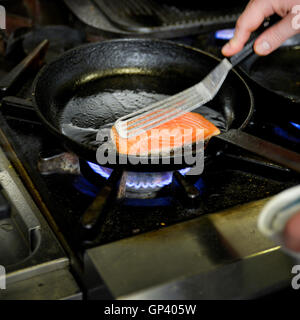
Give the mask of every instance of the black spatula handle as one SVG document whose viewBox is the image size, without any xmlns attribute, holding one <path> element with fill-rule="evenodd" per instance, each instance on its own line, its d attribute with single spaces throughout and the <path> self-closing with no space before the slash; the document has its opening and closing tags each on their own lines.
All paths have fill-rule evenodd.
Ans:
<svg viewBox="0 0 300 320">
<path fill-rule="evenodd" d="M 275 15 L 270 18 L 264 22 L 260 28 L 250 36 L 250 40 L 248 42 L 241 51 L 230 58 L 230 61 L 233 67 L 234 67 L 243 61 L 248 57 L 253 54 L 255 54 L 254 49 L 254 44 L 258 37 L 267 29 L 279 21 L 279 17 Z"/>
<path fill-rule="evenodd" d="M 253 54 L 255 54 L 254 49 L 254 44 L 257 38 L 258 37 L 254 37 L 256 38 L 247 43 L 243 49 L 238 53 L 231 57 L 230 61 L 233 67 L 237 66 L 239 63 L 243 61 L 248 57 Z"/>
</svg>

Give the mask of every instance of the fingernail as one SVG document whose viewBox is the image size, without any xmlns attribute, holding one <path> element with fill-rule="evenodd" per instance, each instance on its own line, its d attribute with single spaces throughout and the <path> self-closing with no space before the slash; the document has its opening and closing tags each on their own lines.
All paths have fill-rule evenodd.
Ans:
<svg viewBox="0 0 300 320">
<path fill-rule="evenodd" d="M 266 41 L 264 41 L 262 42 L 255 46 L 257 47 L 255 49 L 258 54 L 263 54 L 261 55 L 268 53 L 270 51 L 271 47 L 269 43 Z"/>
</svg>

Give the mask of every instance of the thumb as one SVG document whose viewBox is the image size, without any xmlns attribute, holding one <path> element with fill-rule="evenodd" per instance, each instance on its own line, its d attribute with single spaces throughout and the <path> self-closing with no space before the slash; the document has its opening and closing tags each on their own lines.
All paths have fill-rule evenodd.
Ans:
<svg viewBox="0 0 300 320">
<path fill-rule="evenodd" d="M 294 23 L 295 15 L 290 13 L 284 18 L 275 25 L 266 30 L 263 34 L 259 36 L 255 43 L 254 48 L 255 52 L 259 55 L 268 55 L 276 49 L 285 41 L 299 32 L 300 30 L 296 28 Z"/>
</svg>

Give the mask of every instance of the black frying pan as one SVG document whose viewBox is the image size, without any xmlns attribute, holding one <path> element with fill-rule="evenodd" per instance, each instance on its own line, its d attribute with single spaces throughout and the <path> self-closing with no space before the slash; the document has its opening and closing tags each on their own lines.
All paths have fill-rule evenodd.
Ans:
<svg viewBox="0 0 300 320">
<path fill-rule="evenodd" d="M 255 55 L 250 58 L 245 60 L 241 65 L 241 69 L 247 74 L 247 76 L 264 88 L 291 101 L 291 102 L 300 104 L 300 63 L 299 65 L 300 57 L 300 33 L 285 42 L 282 46 L 268 56 L 259 56 Z"/>
<path fill-rule="evenodd" d="M 198 82 L 218 63 L 217 59 L 199 50 L 166 41 L 150 40 L 114 40 L 80 47 L 68 52 L 55 61 L 43 68 L 36 80 L 34 86 L 34 104 L 38 114 L 48 129 L 61 139 L 67 147 L 84 159 L 95 162 L 96 158 L 97 145 L 93 145 L 96 139 L 96 130 L 113 122 L 118 118 L 136 109 L 147 105 L 166 96 L 174 94 Z M 254 105 L 251 91 L 241 77 L 236 72 L 231 72 L 217 97 L 211 103 L 206 106 L 210 108 L 200 112 L 217 124 L 224 132 L 232 128 L 245 128 L 252 114 Z M 170 170 L 175 158 L 171 156 L 170 164 L 151 165 L 147 170 Z M 145 164 L 132 166 L 133 170 L 145 170 Z M 184 158 L 181 165 L 176 167 L 185 167 Z M 209 109 L 215 110 L 210 114 Z"/>
<path fill-rule="evenodd" d="M 74 49 L 64 54 L 58 59 L 42 69 L 35 81 L 33 102 L 37 113 L 49 130 L 62 140 L 66 147 L 82 158 L 96 163 L 96 153 L 98 148 L 95 144 L 97 129 L 109 124 L 113 124 L 116 119 L 137 109 L 180 91 L 197 83 L 218 63 L 217 59 L 199 50 L 193 48 L 167 41 L 135 39 L 127 40 L 122 39 L 87 45 Z M 252 115 L 254 107 L 254 101 L 250 90 L 244 80 L 233 70 L 228 76 L 224 84 L 216 98 L 208 104 L 206 109 L 201 108 L 199 112 L 218 126 L 224 132 L 218 138 L 232 143 L 300 172 L 300 159 L 299 155 L 239 131 L 246 126 Z M 118 158 L 115 165 L 109 164 L 110 167 L 124 167 L 128 170 L 136 171 L 141 170 L 146 172 L 156 170 L 168 171 L 189 166 L 185 161 L 185 157 L 178 158 L 171 156 L 169 162 L 154 164 L 144 162 L 137 165 L 128 164 L 120 166 Z"/>
</svg>

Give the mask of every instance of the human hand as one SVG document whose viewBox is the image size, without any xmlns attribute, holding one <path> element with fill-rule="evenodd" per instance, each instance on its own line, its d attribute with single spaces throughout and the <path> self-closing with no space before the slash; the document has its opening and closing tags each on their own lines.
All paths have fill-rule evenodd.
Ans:
<svg viewBox="0 0 300 320">
<path fill-rule="evenodd" d="M 276 13 L 278 15 L 282 17 L 282 20 L 277 23 L 261 34 L 255 42 L 254 47 L 255 52 L 259 55 L 267 55 L 279 47 L 284 41 L 298 33 L 300 33 L 300 0 L 251 0 L 242 14 L 237 21 L 235 34 L 233 39 L 232 39 L 223 47 L 222 52 L 224 56 L 231 56 L 239 52 L 244 46 L 253 31 L 254 31 L 263 23 L 264 19 Z"/>
</svg>

